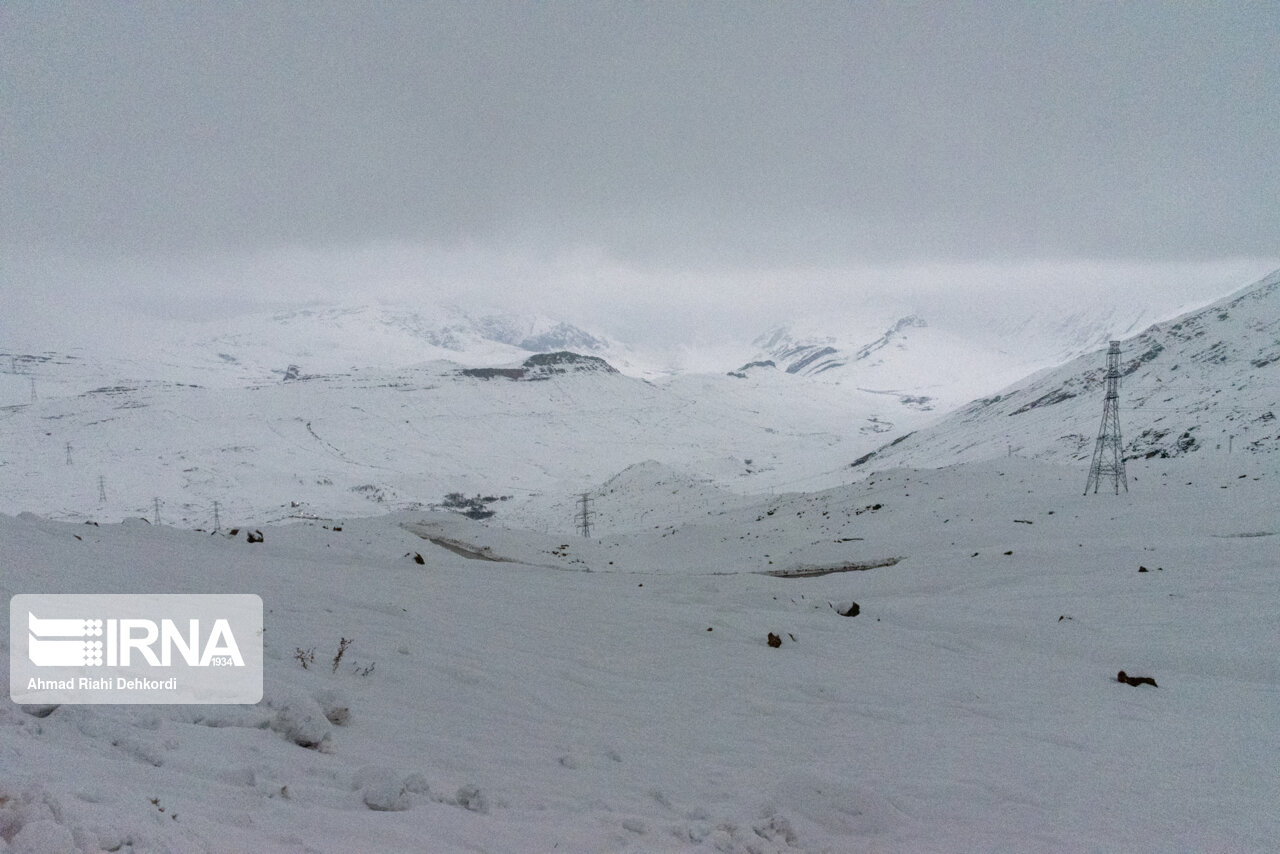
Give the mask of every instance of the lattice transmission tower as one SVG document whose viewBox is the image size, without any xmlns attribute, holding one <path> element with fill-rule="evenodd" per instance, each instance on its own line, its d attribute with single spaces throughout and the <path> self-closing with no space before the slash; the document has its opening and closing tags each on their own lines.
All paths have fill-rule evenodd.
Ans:
<svg viewBox="0 0 1280 854">
<path fill-rule="evenodd" d="M 580 495 L 579 508 L 576 518 L 577 525 L 583 537 L 590 537 L 591 513 L 588 494 L 584 493 Z"/>
<path fill-rule="evenodd" d="M 1121 431 L 1119 417 L 1118 393 L 1120 350 L 1120 341 L 1111 341 L 1107 355 L 1106 388 L 1102 419 L 1097 438 L 1085 491 L 1086 496 L 1091 491 L 1096 494 L 1103 479 L 1110 478 L 1117 495 L 1122 485 L 1127 493 L 1127 480 L 1122 450 Z"/>
</svg>

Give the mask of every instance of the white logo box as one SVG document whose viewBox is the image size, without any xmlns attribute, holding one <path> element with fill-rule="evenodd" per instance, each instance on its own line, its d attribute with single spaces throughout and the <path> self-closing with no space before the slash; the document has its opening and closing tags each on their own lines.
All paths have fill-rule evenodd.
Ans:
<svg viewBox="0 0 1280 854">
<path fill-rule="evenodd" d="M 23 704 L 177 704 L 258 703 L 263 693 L 263 601 L 255 594 L 18 594 L 10 599 L 10 693 L 12 701 Z"/>
</svg>

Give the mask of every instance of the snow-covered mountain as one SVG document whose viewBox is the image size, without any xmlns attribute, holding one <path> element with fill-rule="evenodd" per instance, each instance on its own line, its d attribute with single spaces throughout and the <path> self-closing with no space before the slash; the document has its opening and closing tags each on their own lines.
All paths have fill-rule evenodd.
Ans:
<svg viewBox="0 0 1280 854">
<path fill-rule="evenodd" d="M 29 402 L 34 381 L 38 398 L 80 394 L 95 388 L 160 381 L 214 387 L 235 387 L 293 377 L 365 370 L 392 371 L 440 359 L 474 367 L 516 365 L 533 353 L 565 350 L 603 358 L 626 375 L 654 379 L 705 371 L 740 375 L 767 369 L 884 397 L 880 415 L 885 422 L 912 420 L 921 412 L 940 414 L 995 391 L 1036 370 L 1058 364 L 1102 343 L 1171 315 L 1192 293 L 1184 286 L 1164 293 L 1148 288 L 1136 299 L 1089 284 L 1016 293 L 996 284 L 893 296 L 860 294 L 856 282 L 849 283 L 848 301 L 817 316 L 792 317 L 750 343 L 718 332 L 696 342 L 656 344 L 634 325 L 626 328 L 642 340 L 622 340 L 555 316 L 555 304 L 539 308 L 542 314 L 432 301 L 281 306 L 275 309 L 206 304 L 166 313 L 159 305 L 108 315 L 41 338 L 39 327 L 8 330 L 0 345 L 0 405 Z"/>
<path fill-rule="evenodd" d="M 240 318 L 227 329 L 168 347 L 175 357 L 181 350 L 213 364 L 219 362 L 247 366 L 260 377 L 264 370 L 280 375 L 288 364 L 298 364 L 304 373 L 325 373 L 353 368 L 398 368 L 441 358 L 476 365 L 489 365 L 512 361 L 532 353 L 565 350 L 609 357 L 625 362 L 628 354 L 621 345 L 568 323 L 543 316 L 477 314 L 447 306 L 380 305 L 348 307 L 319 307 Z"/>
<path fill-rule="evenodd" d="M 451 493 L 509 498 L 499 506 L 503 517 L 536 528 L 566 524 L 580 492 L 598 492 L 625 468 L 651 460 L 719 489 L 738 493 L 826 487 L 863 474 L 847 465 L 915 429 L 921 432 L 875 453 L 876 465 L 936 465 L 1016 453 L 1063 461 L 1088 458 L 1100 413 L 1101 356 L 1096 353 L 998 393 L 994 387 L 937 427 L 926 429 L 967 390 L 1006 377 L 1017 361 L 911 315 L 842 356 L 792 354 L 817 372 L 761 367 L 726 373 L 668 376 L 657 382 L 612 372 L 609 341 L 558 322 L 453 316 L 449 323 L 391 309 L 318 310 L 242 318 L 239 330 L 192 339 L 167 362 L 102 362 L 72 354 L 13 355 L 0 378 L 7 406 L 0 410 L 0 513 L 33 509 L 70 519 L 147 514 L 159 498 L 169 523 L 207 525 L 214 502 L 245 517 L 336 516 L 432 505 Z M 1242 293 L 1180 320 L 1166 322 L 1127 342 L 1121 417 L 1129 455 L 1176 454 L 1190 448 L 1265 448 L 1276 411 L 1276 276 Z M 579 358 L 532 355 L 523 347 L 566 340 L 599 345 Z M 435 352 L 483 357 L 397 367 Z M 765 342 L 780 354 L 794 350 L 796 340 L 781 333 Z M 1069 331 L 1084 332 L 1075 320 L 1060 327 L 1055 348 Z M 359 354 L 375 367 L 344 365 Z"/>
<path fill-rule="evenodd" d="M 756 357 L 734 373 L 770 370 L 851 386 L 867 392 L 881 394 L 908 409 L 945 412 L 992 388 L 997 388 L 1027 374 L 1029 368 L 1026 358 L 993 348 L 984 341 L 935 327 L 918 315 L 908 315 L 895 320 L 873 337 L 868 332 L 859 338 L 856 332 L 836 336 L 802 331 L 795 325 L 777 327 L 756 340 Z"/>
<path fill-rule="evenodd" d="M 1280 270 L 1259 282 L 1209 306 L 1153 326 L 1121 343 L 1120 418 L 1125 457 L 1179 456 L 1187 453 L 1272 452 L 1280 447 L 1280 277 Z M 876 452 L 873 466 L 893 465 L 931 466 L 1014 454 L 1058 462 L 1086 460 L 1091 456 L 1101 417 L 1105 376 L 1105 351 L 1095 351 L 971 403 L 932 426 Z"/>
<path fill-rule="evenodd" d="M 316 306 L 276 312 L 254 312 L 194 320 L 138 318 L 139 329 L 129 334 L 68 347 L 32 352 L 12 350 L 0 344 L 0 375 L 0 405 L 29 401 L 31 382 L 35 381 L 38 396 L 77 394 L 101 386 L 155 381 L 225 387 L 275 381 L 290 373 L 294 377 L 354 370 L 389 370 L 445 359 L 474 366 L 488 366 L 519 362 L 533 353 L 567 350 L 601 357 L 631 373 L 642 374 L 647 370 L 628 346 L 547 316 L 469 312 L 455 307 L 380 304 L 349 306 Z"/>
<path fill-rule="evenodd" d="M 312 318 L 278 323 L 279 341 L 219 341 L 248 382 L 193 385 L 185 359 L 140 380 L 109 382 L 121 366 L 60 353 L 12 356 L 0 423 L 0 593 L 253 593 L 263 598 L 264 699 L 255 705 L 83 705 L 40 701 L 19 683 L 0 714 L 0 850 L 77 852 L 622 851 L 774 852 L 1016 850 L 1269 851 L 1280 832 L 1275 700 L 1280 684 L 1275 489 L 1280 473 L 1280 273 L 1208 308 L 1162 323 L 1125 342 L 1120 404 L 1133 485 L 1124 495 L 1083 495 L 1084 463 L 1101 412 L 1102 356 L 1096 352 L 992 394 L 939 422 L 895 398 L 829 379 L 850 364 L 810 376 L 777 369 L 647 380 L 617 372 L 597 354 L 530 353 L 471 324 L 436 339 L 471 351 L 492 345 L 491 361 L 275 372 Z M 863 364 L 923 351 L 935 327 L 911 321 L 866 340 Z M 26 651 L 27 634 L 0 609 L 0 672 Z M 388 341 L 426 342 L 427 336 L 384 323 Z M 590 537 L 575 532 L 577 510 L 589 512 Z M 1126 685 L 1118 670 L 1159 684 Z"/>
<path fill-rule="evenodd" d="M 1041 369 L 1057 365 L 1186 310 L 1183 294 L 1150 293 L 1137 300 L 1095 286 L 1084 288 L 1084 293 L 1051 290 L 1014 294 L 1003 292 L 938 292 L 910 301 L 881 299 L 852 304 L 842 312 L 779 324 L 758 337 L 736 374 L 769 369 L 854 387 L 896 398 L 902 406 L 945 412 L 987 395 Z"/>
<path fill-rule="evenodd" d="M 838 482 L 842 462 L 876 447 L 883 435 L 919 427 L 931 415 L 900 407 L 883 396 L 775 374 L 740 379 L 719 374 L 670 377 L 659 384 L 623 374 L 595 355 L 519 353 L 518 359 L 484 368 L 439 361 L 397 370 L 367 369 L 279 376 L 234 388 L 152 380 L 120 382 L 29 400 L 24 374 L 14 377 L 20 402 L 0 409 L 0 512 L 31 510 L 76 519 L 148 515 L 159 498 L 164 522 L 195 526 L 208 524 L 217 500 L 226 519 L 374 514 L 397 508 L 430 506 L 451 493 L 503 497 L 502 514 L 536 527 L 570 524 L 573 510 L 561 515 L 559 503 L 599 487 L 627 466 L 652 459 L 741 493 Z M 55 385 L 60 371 L 86 372 L 80 361 L 41 362 L 41 384 Z"/>
</svg>

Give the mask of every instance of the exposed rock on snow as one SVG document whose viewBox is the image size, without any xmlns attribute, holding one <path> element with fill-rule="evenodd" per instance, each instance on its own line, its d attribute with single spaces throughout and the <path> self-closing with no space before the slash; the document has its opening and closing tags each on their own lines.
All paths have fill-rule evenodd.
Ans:
<svg viewBox="0 0 1280 854">
<path fill-rule="evenodd" d="M 462 376 L 487 380 L 498 378 L 521 381 L 533 381 L 546 380 L 554 376 L 575 373 L 590 373 L 615 374 L 619 372 L 601 357 L 588 356 L 566 351 L 560 351 L 532 356 L 525 360 L 520 367 L 467 368 L 460 371 Z"/>
<path fill-rule="evenodd" d="M 1138 676 L 1133 676 L 1127 675 L 1123 670 L 1118 672 L 1117 677 L 1117 681 L 1127 684 L 1131 686 L 1150 685 L 1153 687 L 1158 687 L 1156 682 L 1152 677 Z"/>
</svg>

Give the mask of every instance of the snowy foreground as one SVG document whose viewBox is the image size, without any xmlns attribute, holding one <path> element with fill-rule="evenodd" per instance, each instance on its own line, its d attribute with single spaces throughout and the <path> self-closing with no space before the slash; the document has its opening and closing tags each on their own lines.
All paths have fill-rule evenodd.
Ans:
<svg viewBox="0 0 1280 854">
<path fill-rule="evenodd" d="M 1132 464 L 1129 494 L 1081 496 L 1086 471 L 1012 459 L 926 471 L 893 470 L 836 490 L 710 504 L 701 515 L 626 530 L 617 508 L 597 539 L 516 531 L 443 513 L 263 527 L 266 542 L 133 523 L 89 525 L 0 516 L 0 579 L 6 595 L 41 592 L 232 592 L 261 594 L 266 608 L 266 695 L 259 706 L 62 706 L 49 711 L 0 706 L 0 833 L 11 851 L 419 852 L 778 851 L 1272 851 L 1280 836 L 1280 515 L 1276 455 L 1220 455 Z M 1156 678 L 1159 688 L 1117 683 L 1119 669 Z M 766 572 L 852 570 L 791 579 Z M 355 639 L 332 671 L 340 638 Z M 851 601 L 861 606 L 856 618 L 837 613 Z M 296 653 L 314 649 L 314 661 L 304 669 Z"/>
</svg>

